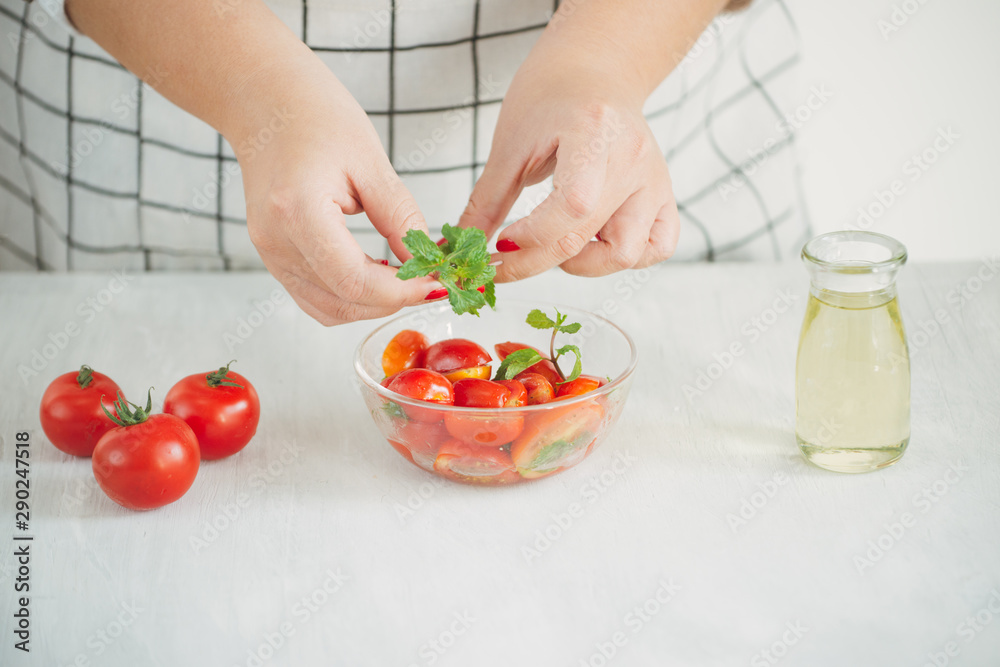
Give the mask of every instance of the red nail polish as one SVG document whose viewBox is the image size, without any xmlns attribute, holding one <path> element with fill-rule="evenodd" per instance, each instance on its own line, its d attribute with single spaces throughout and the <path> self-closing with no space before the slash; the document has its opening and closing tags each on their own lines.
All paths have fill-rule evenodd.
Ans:
<svg viewBox="0 0 1000 667">
<path fill-rule="evenodd" d="M 481 293 L 485 293 L 485 285 L 481 286 L 476 289 Z"/>
<path fill-rule="evenodd" d="M 385 259 L 381 259 L 377 262 L 385 266 L 388 266 L 389 264 L 389 260 Z"/>
<path fill-rule="evenodd" d="M 513 241 L 509 239 L 499 239 L 496 244 L 496 248 L 498 252 L 511 252 L 515 251 L 520 250 L 520 247 Z"/>
<path fill-rule="evenodd" d="M 595 237 L 598 241 L 603 242 L 600 232 L 595 233 Z"/>
<path fill-rule="evenodd" d="M 425 300 L 434 300 L 446 297 L 448 294 L 447 289 L 442 288 L 431 291 L 425 298 Z"/>
<path fill-rule="evenodd" d="M 447 239 L 443 238 L 440 239 L 440 240 L 436 242 L 436 245 L 440 247 L 441 246 L 447 242 Z"/>
</svg>

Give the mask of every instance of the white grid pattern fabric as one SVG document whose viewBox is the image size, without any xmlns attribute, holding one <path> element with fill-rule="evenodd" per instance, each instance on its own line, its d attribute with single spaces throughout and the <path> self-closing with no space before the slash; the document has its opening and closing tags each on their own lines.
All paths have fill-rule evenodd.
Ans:
<svg viewBox="0 0 1000 667">
<path fill-rule="evenodd" d="M 0 2 L 0 147 L 0 269 L 59 270 L 126 268 L 141 270 L 263 268 L 246 232 L 244 195 L 239 166 L 228 143 L 209 126 L 166 101 L 87 38 L 73 33 L 45 12 L 59 0 L 47 0 L 46 6 L 14 0 Z M 457 219 L 486 160 L 504 92 L 559 3 L 547 0 L 274 0 L 268 4 L 326 63 L 367 111 L 398 173 L 414 195 L 433 230 Z M 811 233 L 799 190 L 794 127 L 785 117 L 803 102 L 794 74 L 799 57 L 798 32 L 783 0 L 760 0 L 747 12 L 717 18 L 677 69 L 648 99 L 646 115 L 669 164 L 683 224 L 676 259 L 772 259 L 793 256 Z M 362 213 L 348 221 L 363 248 L 373 257 L 387 256 L 387 246 Z M 510 221 L 525 216 L 552 187 L 547 181 L 527 189 L 512 210 Z"/>
</svg>

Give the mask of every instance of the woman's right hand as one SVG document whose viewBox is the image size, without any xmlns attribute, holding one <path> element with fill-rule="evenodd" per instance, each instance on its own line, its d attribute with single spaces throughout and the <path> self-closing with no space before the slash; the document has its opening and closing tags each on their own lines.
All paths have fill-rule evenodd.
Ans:
<svg viewBox="0 0 1000 667">
<path fill-rule="evenodd" d="M 393 169 L 376 132 L 363 110 L 332 75 L 317 83 L 310 98 L 291 99 L 281 108 L 275 109 L 267 122 L 243 131 L 256 142 L 234 137 L 232 142 L 243 172 L 249 234 L 266 267 L 287 289 L 299 307 L 326 326 L 389 315 L 403 307 L 420 304 L 440 284 L 429 277 L 402 281 L 395 277 L 396 271 L 366 255 L 347 229 L 345 216 L 364 212 L 400 261 L 410 257 L 401 240 L 409 229 L 428 230 L 415 201 Z M 274 136 L 266 144 L 260 138 Z"/>
</svg>

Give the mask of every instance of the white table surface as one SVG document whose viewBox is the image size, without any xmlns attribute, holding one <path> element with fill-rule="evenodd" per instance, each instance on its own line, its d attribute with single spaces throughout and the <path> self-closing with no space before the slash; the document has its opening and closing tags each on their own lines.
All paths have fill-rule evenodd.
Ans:
<svg viewBox="0 0 1000 667">
<path fill-rule="evenodd" d="M 794 442 L 794 358 L 808 284 L 802 266 L 792 265 L 667 265 L 634 289 L 620 276 L 588 281 L 554 273 L 499 290 L 499 298 L 540 298 L 598 310 L 608 300 L 618 311 L 608 315 L 634 336 L 642 360 L 629 402 L 615 431 L 587 462 L 557 477 L 511 488 L 485 489 L 435 482 L 381 441 L 353 383 L 352 352 L 372 322 L 325 330 L 286 300 L 231 352 L 224 337 L 278 286 L 268 275 L 127 275 L 126 287 L 99 313 L 88 312 L 87 298 L 108 300 L 110 275 L 0 275 L 1 363 L 5 380 L 0 409 L 0 513 L 7 527 L 0 565 L 1 665 L 350 665 L 881 665 L 1000 665 L 1000 282 L 995 264 L 910 265 L 902 273 L 899 292 L 913 352 L 912 441 L 901 463 L 883 471 L 850 477 L 805 465 Z M 126 512 L 97 490 L 88 460 L 66 456 L 46 442 L 36 417 L 40 397 L 49 380 L 86 362 L 109 374 L 133 397 L 153 384 L 157 408 L 171 384 L 188 373 L 209 370 L 232 358 L 261 393 L 262 419 L 256 439 L 235 459 L 204 463 L 190 492 L 175 504 L 147 513 Z M 32 433 L 31 654 L 12 649 L 14 433 Z M 53 334 L 72 322 L 81 329 L 39 374 L 22 383 L 18 371 Z M 686 400 L 683 388 L 735 341 L 746 350 L 702 395 Z M 794 297 L 790 311 L 775 316 L 767 311 L 786 290 Z M 940 309 L 948 320 L 930 335 L 916 336 Z M 745 501 L 759 506 L 744 524 L 733 524 Z M 199 547 L 194 542 L 213 521 L 223 529 Z M 979 289 L 960 305 L 953 289 Z M 755 316 L 767 331 L 749 334 Z M 524 548 L 545 547 L 529 560 Z M 557 539 L 535 544 L 546 530 Z M 575 512 L 563 530 L 557 518 Z"/>
</svg>

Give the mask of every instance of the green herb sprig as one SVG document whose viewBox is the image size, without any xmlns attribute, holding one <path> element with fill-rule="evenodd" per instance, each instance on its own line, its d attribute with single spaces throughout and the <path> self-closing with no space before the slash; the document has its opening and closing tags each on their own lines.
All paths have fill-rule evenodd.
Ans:
<svg viewBox="0 0 1000 667">
<path fill-rule="evenodd" d="M 422 276 L 434 276 L 447 290 L 450 304 L 456 314 L 470 313 L 478 317 L 479 309 L 486 305 L 495 309 L 495 286 L 493 280 L 496 274 L 496 268 L 490 265 L 491 260 L 485 233 L 478 228 L 460 228 L 445 224 L 442 231 L 445 240 L 440 246 L 434 243 L 424 231 L 409 229 L 402 242 L 413 256 L 402 265 L 397 273 L 397 277 L 404 280 Z"/>
<path fill-rule="evenodd" d="M 579 348 L 574 345 L 566 345 L 556 348 L 555 341 L 557 333 L 575 334 L 581 329 L 581 323 L 566 324 L 568 317 L 555 309 L 556 316 L 555 321 L 539 309 L 534 309 L 527 316 L 526 323 L 534 328 L 542 330 L 551 329 L 552 335 L 550 342 L 549 358 L 553 363 L 557 372 L 564 383 L 577 379 L 582 371 L 582 357 Z M 501 363 L 496 372 L 496 379 L 508 380 L 546 358 L 530 347 L 511 352 Z M 559 358 L 572 352 L 576 356 L 572 372 L 567 376 L 559 366 Z"/>
</svg>

